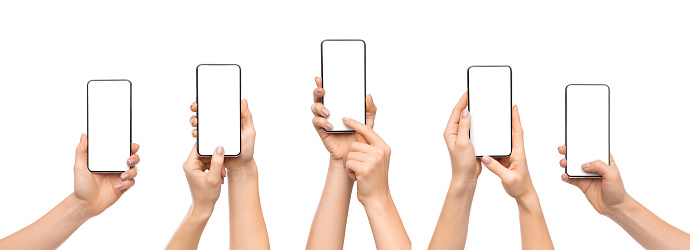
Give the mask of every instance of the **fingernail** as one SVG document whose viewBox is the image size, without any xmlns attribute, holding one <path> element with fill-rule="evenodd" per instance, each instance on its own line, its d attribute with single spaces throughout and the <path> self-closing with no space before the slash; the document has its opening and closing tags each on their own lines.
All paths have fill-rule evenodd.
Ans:
<svg viewBox="0 0 690 250">
<path fill-rule="evenodd" d="M 350 120 L 350 118 L 344 117 L 341 119 L 345 122 L 351 121 Z"/>
<path fill-rule="evenodd" d="M 195 129 L 193 129 L 191 133 L 192 135 L 193 137 L 194 135 Z"/>
<path fill-rule="evenodd" d="M 224 148 L 223 146 L 219 146 L 218 148 L 217 146 L 216 153 L 220 155 L 224 155 Z"/>
<path fill-rule="evenodd" d="M 191 119 L 190 122 L 192 125 L 196 122 L 196 119 Z"/>
<path fill-rule="evenodd" d="M 482 162 L 487 165 L 490 163 L 491 159 L 489 157 L 485 155 L 485 156 L 482 157 Z"/>
<path fill-rule="evenodd" d="M 327 127 L 329 130 L 333 130 L 334 128 L 335 127 L 331 124 L 329 123 L 328 122 Z"/>
<path fill-rule="evenodd" d="M 127 161 L 129 165 L 134 165 L 135 163 L 135 159 L 133 158 L 129 158 L 131 159 L 127 159 L 129 160 Z"/>
<path fill-rule="evenodd" d="M 582 164 L 581 168 L 582 166 L 582 168 L 586 168 L 590 167 L 590 163 L 589 162 L 587 163 Z"/>
<path fill-rule="evenodd" d="M 462 118 L 466 118 L 467 117 L 469 113 L 467 109 L 464 109 L 462 112 Z"/>
<path fill-rule="evenodd" d="M 117 184 L 115 187 L 116 190 L 120 190 L 123 186 L 122 184 Z"/>
<path fill-rule="evenodd" d="M 316 92 L 318 93 L 322 93 L 323 91 L 323 89 L 321 88 L 317 88 Z"/>
<path fill-rule="evenodd" d="M 330 114 L 330 112 L 325 108 L 321 110 L 323 111 L 321 112 L 325 115 L 323 116 L 329 116 Z"/>
<path fill-rule="evenodd" d="M 128 173 L 124 173 L 121 177 L 121 178 L 123 181 L 128 179 L 130 176 L 130 174 Z"/>
</svg>

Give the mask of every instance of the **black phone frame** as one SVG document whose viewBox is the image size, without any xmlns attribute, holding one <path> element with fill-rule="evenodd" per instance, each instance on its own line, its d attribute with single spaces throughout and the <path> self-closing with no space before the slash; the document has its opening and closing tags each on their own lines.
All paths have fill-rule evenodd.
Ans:
<svg viewBox="0 0 690 250">
<path fill-rule="evenodd" d="M 202 157 L 210 157 L 213 155 L 204 155 L 200 154 L 199 149 L 199 140 L 200 134 L 199 126 L 200 122 L 199 107 L 199 84 L 198 79 L 199 73 L 198 71 L 200 66 L 237 66 L 239 70 L 239 98 L 240 102 L 238 107 L 239 109 L 240 137 L 239 144 L 240 142 L 240 151 L 235 155 L 230 155 L 224 154 L 224 157 L 238 157 L 242 152 L 242 112 L 241 108 L 242 96 L 241 92 L 242 88 L 242 78 L 241 76 L 242 72 L 241 68 L 239 64 L 199 64 L 196 68 L 196 96 L 197 112 L 196 110 L 197 125 L 196 129 L 197 131 L 197 135 L 196 139 L 197 143 L 197 154 Z"/>
<path fill-rule="evenodd" d="M 568 167 L 567 160 L 567 118 L 567 114 L 568 106 L 567 108 L 568 87 L 573 86 L 602 86 L 602 85 L 607 87 L 608 97 L 608 152 L 609 156 L 607 160 L 607 164 L 610 165 L 611 149 L 610 151 L 611 142 L 610 138 L 611 134 L 610 127 L 611 121 L 610 114 L 611 116 L 610 107 L 611 109 L 610 100 L 610 87 L 606 84 L 570 84 L 566 86 L 565 91 L 565 132 L 564 130 L 566 150 L 565 157 L 566 161 L 565 174 L 570 178 L 601 178 L 601 175 L 581 176 L 572 175 L 568 174 L 567 167 Z"/>
<path fill-rule="evenodd" d="M 321 77 L 322 81 L 321 88 L 325 90 L 324 86 L 323 71 L 323 43 L 329 41 L 359 41 L 363 43 L 364 47 L 364 111 L 365 117 L 364 122 L 365 126 L 367 124 L 366 117 L 366 97 L 367 93 L 366 88 L 366 42 L 361 39 L 323 39 L 320 45 L 321 53 Z M 327 130 L 324 128 L 321 129 L 327 133 L 352 133 L 357 132 L 353 129 L 349 130 Z M 321 103 L 325 106 L 324 98 L 325 100 L 325 96 L 321 98 Z"/>
<path fill-rule="evenodd" d="M 511 103 L 509 111 L 509 115 L 511 118 L 511 122 L 510 126 L 512 131 L 512 105 L 513 107 L 512 97 L 513 93 L 512 92 L 512 79 L 513 81 L 512 73 L 512 69 L 513 68 L 508 65 L 473 65 L 469 67 L 468 66 L 467 73 L 467 107 L 468 111 L 472 111 L 470 109 L 470 70 L 471 68 L 480 67 L 506 67 L 509 69 L 510 75 L 510 103 Z M 512 153 L 513 147 L 513 143 L 512 132 L 511 133 L 511 150 L 509 154 L 507 155 L 489 155 L 487 156 L 494 157 L 508 157 L 513 154 Z M 481 157 L 483 156 L 476 155 L 476 157 Z M 468 137 L 470 133 L 468 133 Z"/>
<path fill-rule="evenodd" d="M 95 173 L 122 173 L 126 171 L 94 171 L 89 168 L 89 158 L 88 153 L 90 148 L 89 144 L 90 140 L 89 127 L 89 107 L 88 103 L 89 97 L 89 91 L 88 91 L 90 83 L 94 81 L 127 81 L 130 86 L 130 120 L 129 118 L 130 124 L 130 142 L 128 146 L 130 153 L 130 157 L 132 154 L 131 150 L 132 140 L 132 84 L 130 80 L 124 79 L 94 79 L 96 80 L 91 80 L 87 82 L 87 168 L 90 172 Z"/>
</svg>

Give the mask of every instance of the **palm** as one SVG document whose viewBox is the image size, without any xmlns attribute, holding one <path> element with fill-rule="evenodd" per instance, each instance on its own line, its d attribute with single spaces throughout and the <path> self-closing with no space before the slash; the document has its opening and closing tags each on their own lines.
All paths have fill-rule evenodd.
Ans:
<svg viewBox="0 0 690 250">
<path fill-rule="evenodd" d="M 322 133 L 321 137 L 324 145 L 329 152 L 331 153 L 331 157 L 336 160 L 343 159 L 349 151 L 349 145 L 355 141 L 355 134 L 337 134 L 320 132 Z"/>
<path fill-rule="evenodd" d="M 116 173 L 107 173 L 103 174 L 99 173 L 92 173 L 86 169 L 86 161 L 81 162 L 75 162 L 75 195 L 79 200 L 83 201 L 84 205 L 93 215 L 97 215 L 101 213 L 116 202 L 125 191 L 118 191 L 113 188 L 115 184 L 121 182 L 120 174 Z"/>
</svg>

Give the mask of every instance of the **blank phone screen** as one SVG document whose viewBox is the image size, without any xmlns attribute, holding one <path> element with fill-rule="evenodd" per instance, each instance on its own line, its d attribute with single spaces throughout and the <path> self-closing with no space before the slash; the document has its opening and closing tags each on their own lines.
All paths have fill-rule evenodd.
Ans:
<svg viewBox="0 0 690 250">
<path fill-rule="evenodd" d="M 471 115 L 470 136 L 477 157 L 484 156 L 507 156 L 511 154 L 512 148 L 512 126 L 511 122 L 512 110 L 512 75 L 511 68 L 507 66 L 473 66 L 468 69 L 468 109 Z"/>
<path fill-rule="evenodd" d="M 330 114 L 326 119 L 334 126 L 333 130 L 325 130 L 328 132 L 355 132 L 341 121 L 344 116 L 366 124 L 365 95 L 366 97 L 365 72 L 365 43 L 361 40 L 324 40 L 321 45 L 322 59 L 322 86 L 326 92 L 323 98 L 323 103 L 330 112 Z"/>
<path fill-rule="evenodd" d="M 198 154 L 201 156 L 212 156 L 217 146 L 223 146 L 225 151 L 225 156 L 239 156 L 241 148 L 241 129 L 240 106 L 241 70 L 238 65 L 226 64 L 202 64 L 197 67 L 197 132 Z"/>
<path fill-rule="evenodd" d="M 601 177 L 596 173 L 587 172 L 582 169 L 581 165 L 585 163 L 600 160 L 609 164 L 609 89 L 607 85 L 570 85 L 566 87 L 566 157 L 567 161 L 566 174 L 571 177 Z"/>
<path fill-rule="evenodd" d="M 87 160 L 88 169 L 93 172 L 123 172 L 130 168 L 126 163 L 131 153 L 131 83 L 126 80 L 92 80 L 87 83 L 87 118 L 88 152 Z"/>
</svg>

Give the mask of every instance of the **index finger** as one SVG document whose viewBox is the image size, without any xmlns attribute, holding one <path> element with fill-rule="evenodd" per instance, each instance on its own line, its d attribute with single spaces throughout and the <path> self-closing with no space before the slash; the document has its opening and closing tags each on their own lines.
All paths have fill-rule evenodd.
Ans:
<svg viewBox="0 0 690 250">
<path fill-rule="evenodd" d="M 385 145 L 385 143 L 381 137 L 375 132 L 374 132 L 372 128 L 357 121 L 356 120 L 345 117 L 344 116 L 343 121 L 343 122 L 348 126 L 353 129 L 358 133 L 362 135 L 366 140 L 370 142 L 371 145 Z"/>
<path fill-rule="evenodd" d="M 190 107 L 190 110 L 193 112 L 197 112 L 197 105 L 196 100 L 195 103 L 194 101 Z"/>
<path fill-rule="evenodd" d="M 131 143 L 131 152 L 132 154 L 136 154 L 138 151 L 140 147 L 137 143 Z"/>
</svg>

